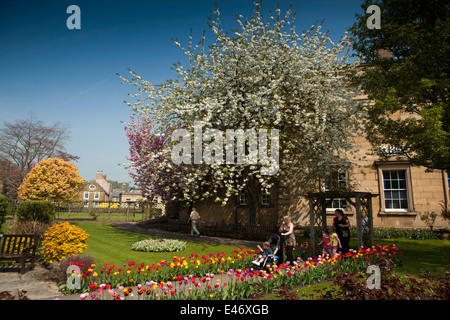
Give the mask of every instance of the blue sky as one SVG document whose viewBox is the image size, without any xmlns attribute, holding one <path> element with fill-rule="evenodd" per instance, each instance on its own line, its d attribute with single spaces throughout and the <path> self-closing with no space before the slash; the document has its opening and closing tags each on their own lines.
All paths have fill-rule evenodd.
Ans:
<svg viewBox="0 0 450 320">
<path fill-rule="evenodd" d="M 0 125 L 5 121 L 12 122 L 33 116 L 49 125 L 58 122 L 68 127 L 71 139 L 66 146 L 67 152 L 80 157 L 76 164 L 82 177 L 88 180 L 94 179 L 97 170 L 102 170 L 109 180 L 132 181 L 122 163 L 127 163 L 128 145 L 122 121 L 128 121 L 132 110 L 122 101 L 129 99 L 127 93 L 134 92 L 131 86 L 122 84 L 116 73 L 127 75 L 127 67 L 154 84 L 176 77 L 170 68 L 176 61 L 183 61 L 182 51 L 172 43 L 172 38 L 177 38 L 182 45 L 187 44 L 191 26 L 194 31 L 194 41 L 199 40 L 204 29 L 208 31 L 207 18 L 215 8 L 215 0 L 201 0 L 185 1 L 171 0 L 125 1 L 43 0 L 25 1 L 2 0 L 0 4 Z M 297 13 L 296 24 L 299 31 L 306 29 L 319 20 L 325 19 L 324 30 L 330 30 L 331 39 L 337 41 L 354 22 L 356 12 L 363 13 L 360 7 L 362 1 L 350 0 L 335 1 L 329 0 L 308 1 L 298 0 L 263 0 L 263 12 L 276 8 L 279 2 L 283 12 L 293 3 L 293 10 Z M 223 0 L 218 2 L 224 29 L 228 30 L 234 27 L 235 14 L 250 16 L 254 7 L 251 0 Z M 81 8 L 81 30 L 69 30 L 65 24 L 70 15 L 66 11 L 71 4 Z"/>
</svg>

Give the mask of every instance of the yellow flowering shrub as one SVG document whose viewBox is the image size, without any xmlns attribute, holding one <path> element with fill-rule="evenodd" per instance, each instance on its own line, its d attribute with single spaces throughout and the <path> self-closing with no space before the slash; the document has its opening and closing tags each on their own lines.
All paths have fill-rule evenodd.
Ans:
<svg viewBox="0 0 450 320">
<path fill-rule="evenodd" d="M 77 200 L 80 191 L 86 180 L 79 176 L 78 168 L 75 164 L 56 158 L 48 158 L 41 161 L 31 169 L 22 182 L 18 189 L 18 198 L 21 200 L 44 200 L 52 202 L 71 202 Z"/>
<path fill-rule="evenodd" d="M 90 235 L 82 229 L 67 222 L 63 222 L 52 225 L 44 234 L 44 238 L 42 244 L 44 259 L 45 264 L 51 264 L 60 260 L 69 255 L 82 253 L 83 250 L 87 248 L 87 240 Z"/>
</svg>

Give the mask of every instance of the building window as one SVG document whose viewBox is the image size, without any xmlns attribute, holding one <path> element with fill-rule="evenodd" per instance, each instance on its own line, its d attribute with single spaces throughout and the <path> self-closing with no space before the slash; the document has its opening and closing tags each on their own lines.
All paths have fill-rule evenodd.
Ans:
<svg viewBox="0 0 450 320">
<path fill-rule="evenodd" d="M 334 175 L 334 179 L 333 183 L 325 183 L 324 191 L 330 191 L 330 186 L 335 186 L 332 188 L 338 190 L 336 191 L 341 191 L 346 189 L 347 181 L 345 172 L 336 172 Z M 334 210 L 339 208 L 340 209 L 346 210 L 347 208 L 347 202 L 345 198 L 335 198 L 331 202 L 329 198 L 325 200 L 327 204 L 325 208 L 329 211 L 334 211 Z"/>
<path fill-rule="evenodd" d="M 242 205 L 247 205 L 246 198 L 246 197 L 245 193 L 240 193 L 239 196 L 239 204 Z"/>
<path fill-rule="evenodd" d="M 450 202 L 450 171 L 446 171 L 444 169 L 442 172 L 443 176 L 445 195 L 443 201 L 443 203 L 444 207 L 448 205 Z"/>
<path fill-rule="evenodd" d="M 94 198 L 95 200 L 99 200 L 100 198 L 100 192 L 95 192 L 94 194 Z"/>
<path fill-rule="evenodd" d="M 262 189 L 262 204 L 265 205 L 269 205 L 270 203 L 270 196 L 268 192 L 267 193 L 267 189 Z"/>
<path fill-rule="evenodd" d="M 409 209 L 408 198 L 407 175 L 407 170 L 383 170 L 382 174 L 383 178 L 383 185 L 384 205 L 386 211 L 406 211 Z"/>
<path fill-rule="evenodd" d="M 326 199 L 327 203 L 326 209 L 330 211 L 335 211 L 335 209 L 341 209 L 346 210 L 347 208 L 347 202 L 345 198 L 334 198 L 333 201 L 329 202 L 327 202 L 331 200 L 330 199 Z"/>
<path fill-rule="evenodd" d="M 448 170 L 447 173 L 447 180 L 448 186 L 447 184 L 449 196 L 450 196 L 450 173 Z"/>
<path fill-rule="evenodd" d="M 88 200 L 89 198 L 89 193 L 90 192 L 86 191 L 85 190 L 83 199 Z"/>
</svg>

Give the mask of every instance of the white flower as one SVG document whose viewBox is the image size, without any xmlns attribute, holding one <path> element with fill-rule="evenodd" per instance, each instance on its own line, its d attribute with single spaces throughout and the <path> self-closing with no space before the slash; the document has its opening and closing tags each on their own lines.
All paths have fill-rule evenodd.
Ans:
<svg viewBox="0 0 450 320">
<path fill-rule="evenodd" d="M 214 128 L 223 132 L 227 129 L 272 128 L 282 128 L 279 139 L 280 163 L 275 177 L 262 176 L 260 172 L 261 164 L 239 164 L 231 168 L 224 165 L 200 165 L 184 166 L 182 171 L 170 161 L 172 146 L 169 142 L 162 151 L 147 155 L 147 164 L 152 164 L 160 157 L 167 159 L 157 165 L 154 172 L 141 171 L 140 175 L 149 179 L 152 183 L 177 189 L 179 193 L 172 199 L 184 199 L 188 201 L 215 196 L 215 201 L 225 204 L 238 191 L 245 191 L 251 181 L 255 180 L 264 186 L 271 184 L 270 178 L 281 178 L 307 187 L 336 168 L 348 166 L 351 162 L 354 144 L 349 138 L 359 129 L 359 102 L 351 99 L 353 94 L 341 74 L 350 67 L 345 51 L 350 45 L 347 34 L 338 42 L 332 42 L 326 33 L 321 33 L 321 26 L 313 26 L 299 36 L 296 31 L 290 10 L 284 16 L 277 8 L 268 22 L 263 19 L 258 5 L 251 19 L 238 18 L 239 29 L 230 35 L 221 28 L 218 10 L 210 26 L 216 38 L 212 45 L 205 49 L 203 38 L 200 46 L 183 48 L 178 41 L 174 42 L 189 59 L 186 67 L 178 63 L 175 68 L 178 78 L 166 81 L 157 86 L 146 81 L 130 70 L 131 79 L 121 77 L 122 81 L 136 86 L 139 94 L 146 94 L 144 98 L 128 104 L 137 117 L 150 120 L 154 127 L 153 133 L 157 135 L 169 128 L 178 127 L 189 128 L 196 121 L 204 121 L 206 128 Z M 161 180 L 162 171 L 173 172 L 171 179 L 178 178 L 177 182 Z M 236 174 L 240 178 L 235 182 L 231 173 Z M 136 163 L 132 163 L 133 168 L 140 169 Z M 303 180 L 294 179 L 300 175 Z"/>
</svg>

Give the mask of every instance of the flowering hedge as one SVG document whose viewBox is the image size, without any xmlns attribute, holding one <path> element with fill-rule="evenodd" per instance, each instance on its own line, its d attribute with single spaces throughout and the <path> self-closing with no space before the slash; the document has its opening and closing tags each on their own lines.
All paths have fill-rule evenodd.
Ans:
<svg viewBox="0 0 450 320">
<path fill-rule="evenodd" d="M 289 285 L 294 287 L 324 280 L 334 276 L 338 270 L 349 272 L 366 270 L 367 266 L 385 258 L 391 259 L 397 262 L 400 253 L 395 245 L 389 246 L 376 245 L 370 248 L 353 250 L 346 254 L 333 257 L 328 256 L 303 259 L 299 256 L 292 266 L 287 265 L 273 266 L 265 270 L 259 271 L 251 268 L 251 260 L 256 256 L 257 252 L 253 250 L 235 250 L 229 255 L 220 252 L 202 256 L 192 254 L 188 257 L 174 257 L 172 261 L 162 261 L 152 266 L 130 262 L 119 267 L 107 263 L 104 267 L 98 269 L 96 265 L 91 265 L 87 272 L 79 275 L 81 284 L 81 299 L 155 299 L 240 299 L 253 297 L 270 292 L 279 287 Z M 305 252 L 309 250 L 308 246 L 297 247 L 297 251 Z M 67 290 L 68 294 L 75 292 Z"/>
</svg>

